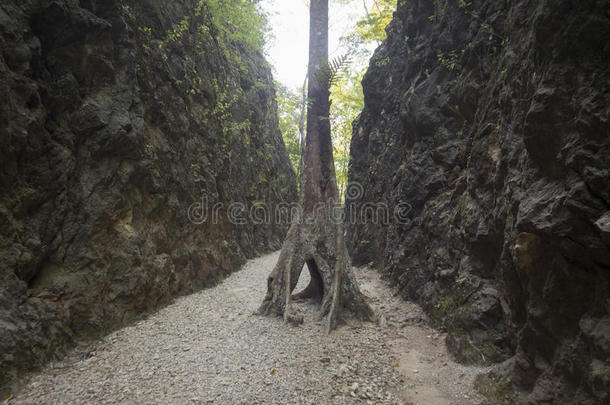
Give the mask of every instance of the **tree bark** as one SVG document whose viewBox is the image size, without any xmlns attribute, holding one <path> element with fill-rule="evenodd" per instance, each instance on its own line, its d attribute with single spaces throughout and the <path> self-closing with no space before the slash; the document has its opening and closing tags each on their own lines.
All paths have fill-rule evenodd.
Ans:
<svg viewBox="0 0 610 405">
<path fill-rule="evenodd" d="M 334 329 L 346 310 L 358 318 L 364 320 L 375 320 L 375 315 L 359 288 L 351 270 L 350 260 L 344 244 L 343 226 L 337 214 L 341 208 L 338 196 L 332 149 L 331 131 L 329 118 L 330 105 L 328 51 L 328 0 L 310 0 L 310 42 L 309 47 L 307 128 L 301 198 L 302 216 L 293 220 L 285 240 L 277 263 L 268 279 L 268 290 L 258 314 L 283 316 L 285 321 L 298 324 L 303 322 L 303 317 L 294 308 L 292 300 L 309 298 L 316 299 L 320 304 L 318 319 L 327 316 L 327 331 Z M 305 263 L 308 268 L 311 280 L 307 288 L 297 295 L 292 295 Z"/>
<path fill-rule="evenodd" d="M 297 188 L 300 193 L 302 188 L 303 169 L 304 165 L 305 133 L 305 123 L 307 100 L 307 84 L 308 78 L 306 74 L 303 84 L 302 91 L 302 98 L 300 108 L 299 129 L 299 163 L 297 177 Z"/>
</svg>

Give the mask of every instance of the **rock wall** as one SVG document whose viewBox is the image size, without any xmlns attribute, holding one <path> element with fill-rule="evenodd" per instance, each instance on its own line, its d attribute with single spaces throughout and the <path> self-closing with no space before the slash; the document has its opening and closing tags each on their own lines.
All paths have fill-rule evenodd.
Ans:
<svg viewBox="0 0 610 405">
<path fill-rule="evenodd" d="M 0 386 L 9 383 L 14 377 L 59 355 L 77 340 L 96 336 L 168 302 L 172 297 L 209 286 L 258 253 L 280 247 L 286 227 L 272 224 L 232 224 L 226 213 L 231 202 L 243 203 L 246 209 L 296 200 L 295 180 L 278 127 L 275 96 L 270 68 L 260 53 L 240 41 L 222 42 L 205 1 L 9 0 L 0 4 L 0 163 Z M 189 220 L 189 206 L 206 198 L 210 206 L 221 203 L 216 220 L 197 224 Z M 202 218 L 200 207 L 193 207 L 196 221 Z"/>
<path fill-rule="evenodd" d="M 467 363 L 500 363 L 490 395 L 502 401 L 516 400 L 508 381 L 521 392 L 522 401 L 534 403 L 591 404 L 610 401 L 610 122 L 610 7 L 606 1 L 532 0 L 496 1 L 400 0 L 392 23 L 387 27 L 388 39 L 377 49 L 364 80 L 365 108 L 353 132 L 349 181 L 362 183 L 364 194 L 346 201 L 359 209 L 370 203 L 388 204 L 390 211 L 399 206 L 407 220 L 390 224 L 361 221 L 348 225 L 350 250 L 356 264 L 374 262 L 398 287 L 405 297 L 421 303 L 434 323 L 448 331 L 447 343 L 454 356 Z"/>
</svg>

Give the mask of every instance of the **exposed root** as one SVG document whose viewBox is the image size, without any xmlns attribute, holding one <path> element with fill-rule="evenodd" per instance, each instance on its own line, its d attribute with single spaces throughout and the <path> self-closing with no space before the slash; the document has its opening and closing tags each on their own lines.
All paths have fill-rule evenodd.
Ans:
<svg viewBox="0 0 610 405">
<path fill-rule="evenodd" d="M 366 298 L 360 291 L 351 270 L 350 260 L 345 247 L 342 226 L 321 226 L 316 222 L 310 223 L 296 223 L 291 226 L 276 265 L 268 279 L 268 290 L 264 300 L 256 313 L 263 315 L 273 315 L 282 316 L 285 322 L 293 324 L 301 324 L 304 316 L 297 312 L 292 304 L 292 300 L 313 299 L 320 303 L 318 319 L 327 318 L 326 330 L 329 332 L 336 328 L 342 319 L 343 312 L 347 310 L 356 318 L 367 321 L 375 321 L 376 317 Z M 305 263 L 312 277 L 309 285 L 300 293 L 292 295 Z"/>
</svg>

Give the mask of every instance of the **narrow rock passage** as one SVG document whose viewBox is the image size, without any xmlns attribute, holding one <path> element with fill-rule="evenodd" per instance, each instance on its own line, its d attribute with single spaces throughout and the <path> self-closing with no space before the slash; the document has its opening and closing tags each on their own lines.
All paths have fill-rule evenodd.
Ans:
<svg viewBox="0 0 610 405">
<path fill-rule="evenodd" d="M 279 256 L 275 253 L 251 261 L 216 287 L 179 299 L 169 306 L 130 326 L 117 331 L 33 376 L 9 404 L 111 404 L 123 403 L 146 404 L 263 404 L 479 404 L 482 399 L 473 392 L 472 382 L 476 374 L 485 370 L 458 365 L 447 357 L 443 336 L 426 326 L 421 309 L 394 296 L 375 271 L 357 268 L 356 274 L 364 293 L 371 298 L 376 310 L 385 315 L 383 326 L 350 324 L 341 327 L 329 337 L 325 335 L 323 323 L 314 323 L 315 309 L 314 304 L 300 304 L 307 317 L 302 327 L 285 326 L 280 318 L 262 317 L 252 315 L 264 296 L 267 275 Z M 306 271 L 297 288 L 307 285 Z"/>
</svg>

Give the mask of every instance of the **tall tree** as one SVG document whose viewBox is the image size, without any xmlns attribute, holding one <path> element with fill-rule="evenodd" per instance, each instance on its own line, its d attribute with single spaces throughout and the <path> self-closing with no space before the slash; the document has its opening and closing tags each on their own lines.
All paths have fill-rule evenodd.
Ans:
<svg viewBox="0 0 610 405">
<path fill-rule="evenodd" d="M 268 278 L 268 291 L 258 312 L 265 315 L 273 314 L 283 316 L 286 322 L 301 323 L 304 317 L 292 306 L 292 301 L 298 299 L 315 299 L 320 303 L 319 320 L 327 315 L 327 332 L 333 330 L 346 309 L 359 319 L 373 320 L 375 315 L 359 288 L 351 270 L 350 260 L 344 244 L 343 226 L 337 215 L 340 209 L 334 165 L 329 114 L 330 106 L 329 89 L 333 73 L 328 60 L 328 0 L 310 0 L 310 40 L 309 47 L 307 128 L 304 161 L 303 184 L 301 195 L 302 217 L 293 222 L 286 236 L 278 262 Z M 310 273 L 310 283 L 301 293 L 292 295 L 305 264 Z"/>
</svg>

